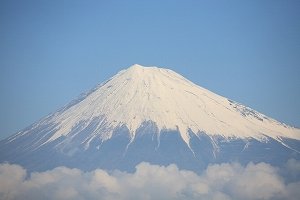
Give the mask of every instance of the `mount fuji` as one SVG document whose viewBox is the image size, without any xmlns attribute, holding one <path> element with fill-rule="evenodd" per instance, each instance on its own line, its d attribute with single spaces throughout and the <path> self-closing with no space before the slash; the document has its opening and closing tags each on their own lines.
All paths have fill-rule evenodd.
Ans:
<svg viewBox="0 0 300 200">
<path fill-rule="evenodd" d="M 279 122 L 239 103 L 216 94 L 193 83 L 171 70 L 154 67 L 145 67 L 136 64 L 118 73 L 113 77 L 84 94 L 61 109 L 51 114 L 12 136 L 0 141 L 0 162 L 7 162 L 19 164 L 25 167 L 30 171 L 43 171 L 59 166 L 75 167 L 84 170 L 92 170 L 98 168 L 109 170 L 118 169 L 128 171 L 133 171 L 135 166 L 141 162 L 145 161 L 152 164 L 167 165 L 174 163 L 181 169 L 186 169 L 200 172 L 210 164 L 226 162 L 238 162 L 242 164 L 264 162 L 278 166 L 283 165 L 289 158 L 300 159 L 300 130 Z"/>
</svg>

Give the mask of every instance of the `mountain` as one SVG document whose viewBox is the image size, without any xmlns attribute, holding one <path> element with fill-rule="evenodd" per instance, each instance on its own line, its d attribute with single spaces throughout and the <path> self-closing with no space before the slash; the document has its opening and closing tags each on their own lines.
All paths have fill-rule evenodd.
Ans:
<svg viewBox="0 0 300 200">
<path fill-rule="evenodd" d="M 140 65 L 134 65 L 121 71 L 110 79 L 91 90 L 58 111 L 49 115 L 25 129 L 0 142 L 0 162 L 7 162 L 20 164 L 31 171 L 38 171 L 50 169 L 61 165 L 88 170 L 99 168 L 111 170 L 116 169 L 132 171 L 137 164 L 144 161 L 154 164 L 167 165 L 173 163 L 177 164 L 180 168 L 199 172 L 211 163 L 232 162 L 239 162 L 245 164 L 249 162 L 265 162 L 280 166 L 290 158 L 300 159 L 300 130 L 281 123 L 254 110 L 231 100 L 213 93 L 193 83 L 171 70 L 154 67 L 144 67 Z"/>
</svg>

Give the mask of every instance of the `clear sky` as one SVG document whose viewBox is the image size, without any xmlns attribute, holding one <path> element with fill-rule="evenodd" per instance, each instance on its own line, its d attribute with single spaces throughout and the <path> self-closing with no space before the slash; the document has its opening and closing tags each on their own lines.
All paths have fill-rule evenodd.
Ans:
<svg viewBox="0 0 300 200">
<path fill-rule="evenodd" d="M 126 68 L 135 63 L 148 66 L 158 66 L 172 69 L 199 85 L 221 95 L 242 103 L 278 120 L 300 128 L 300 0 L 253 0 L 249 1 L 237 0 L 204 1 L 198 0 L 118 0 L 79 1 L 75 0 L 34 0 L 0 0 L 0 138 L 4 138 L 27 126 L 61 107 L 79 95 L 112 76 L 120 70 Z"/>
</svg>

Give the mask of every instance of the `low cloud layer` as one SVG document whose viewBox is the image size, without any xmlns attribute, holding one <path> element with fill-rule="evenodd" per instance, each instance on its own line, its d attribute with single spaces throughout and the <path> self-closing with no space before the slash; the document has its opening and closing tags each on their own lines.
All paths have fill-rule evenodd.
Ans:
<svg viewBox="0 0 300 200">
<path fill-rule="evenodd" d="M 84 172 L 80 170 L 63 167 L 59 167 L 49 171 L 28 174 L 25 169 L 17 165 L 3 164 L 0 165 L 0 199 L 7 200 L 41 199 L 58 200 L 79 200 L 83 199 L 112 200 L 122 200 L 141 199 L 145 200 L 192 199 L 220 200 L 239 199 L 247 200 L 264 199 L 298 199 L 300 195 L 300 179 L 287 182 L 277 168 L 265 163 L 253 164 L 251 163 L 244 167 L 237 163 L 229 164 L 211 165 L 200 175 L 184 170 L 179 170 L 176 165 L 170 165 L 166 167 L 148 164 L 148 163 L 137 164 L 135 173 L 129 173 L 116 171 L 110 174 L 103 170 L 99 169 L 89 172 Z M 295 160 L 291 160 L 286 164 L 285 174 L 289 174 L 292 177 L 299 177 L 300 171 L 300 162 Z"/>
</svg>

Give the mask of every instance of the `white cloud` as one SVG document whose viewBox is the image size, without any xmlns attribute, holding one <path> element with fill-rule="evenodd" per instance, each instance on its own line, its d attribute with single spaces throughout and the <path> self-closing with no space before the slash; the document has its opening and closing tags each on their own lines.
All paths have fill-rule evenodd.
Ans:
<svg viewBox="0 0 300 200">
<path fill-rule="evenodd" d="M 285 183 L 283 177 L 279 175 L 278 169 L 268 164 L 263 163 L 255 164 L 251 163 L 244 167 L 237 163 L 230 164 L 210 165 L 200 176 L 193 172 L 184 170 L 179 170 L 176 165 L 162 166 L 153 165 L 146 163 L 137 164 L 135 173 L 129 173 L 117 171 L 110 173 L 100 169 L 89 172 L 83 172 L 77 169 L 72 169 L 64 167 L 59 167 L 49 171 L 27 174 L 25 169 L 17 165 L 3 164 L 0 165 L 0 199 L 6 200 L 33 199 L 66 200 L 71 199 L 79 200 L 83 199 L 124 200 L 134 199 L 157 200 L 161 199 L 165 200 L 172 199 L 210 199 L 215 200 L 246 199 L 295 199 L 300 196 L 300 180 L 289 183 Z M 287 163 L 287 166 L 295 171 L 299 170 L 299 161 L 293 160 Z"/>
<path fill-rule="evenodd" d="M 290 174 L 294 176 L 299 176 L 300 174 L 300 161 L 298 161 L 294 159 L 290 159 L 286 164 L 286 168 L 285 170 Z"/>
</svg>

